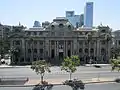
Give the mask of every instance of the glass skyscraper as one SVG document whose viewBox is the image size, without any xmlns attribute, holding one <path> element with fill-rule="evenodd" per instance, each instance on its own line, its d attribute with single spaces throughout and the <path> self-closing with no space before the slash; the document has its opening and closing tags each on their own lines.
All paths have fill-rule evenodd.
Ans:
<svg viewBox="0 0 120 90">
<path fill-rule="evenodd" d="M 84 14 L 81 14 L 80 17 L 80 26 L 81 28 L 84 24 Z"/>
<path fill-rule="evenodd" d="M 93 27 L 93 2 L 87 2 L 85 7 L 84 14 L 84 26 L 87 27 Z"/>
<path fill-rule="evenodd" d="M 80 25 L 80 15 L 76 15 L 75 16 L 74 11 L 66 11 L 66 17 L 69 21 L 74 27 L 79 27 Z"/>
</svg>

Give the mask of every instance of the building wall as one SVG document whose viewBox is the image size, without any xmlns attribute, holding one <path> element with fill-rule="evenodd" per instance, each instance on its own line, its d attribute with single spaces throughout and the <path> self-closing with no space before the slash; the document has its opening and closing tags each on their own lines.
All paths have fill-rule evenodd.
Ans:
<svg viewBox="0 0 120 90">
<path fill-rule="evenodd" d="M 70 24 L 66 18 L 66 20 L 60 19 L 56 19 L 44 30 L 22 30 L 19 32 L 12 32 L 11 37 L 11 47 L 16 47 L 20 49 L 20 56 L 16 57 L 13 54 L 13 61 L 18 61 L 16 62 L 17 64 L 24 63 L 30 63 L 37 60 L 41 60 L 44 59 L 52 63 L 56 64 L 61 63 L 64 57 L 74 55 L 78 55 L 80 58 L 82 63 L 89 63 L 90 58 L 92 58 L 93 61 L 99 63 L 108 63 L 110 58 L 110 50 L 111 46 L 110 41 L 106 41 L 105 36 L 106 34 L 110 34 L 109 28 L 101 27 L 98 28 L 98 30 L 81 30 L 80 28 L 76 29 Z M 90 40 L 89 38 L 88 40 L 87 36 L 89 33 L 91 36 Z M 104 30 L 105 32 L 101 31 Z"/>
<path fill-rule="evenodd" d="M 92 27 L 93 25 L 93 2 L 87 2 L 85 7 L 84 14 L 84 26 L 87 27 Z"/>
<path fill-rule="evenodd" d="M 114 37 L 113 40 L 113 47 L 117 52 L 118 55 L 120 55 L 120 30 L 117 30 L 113 32 L 112 33 Z"/>
</svg>

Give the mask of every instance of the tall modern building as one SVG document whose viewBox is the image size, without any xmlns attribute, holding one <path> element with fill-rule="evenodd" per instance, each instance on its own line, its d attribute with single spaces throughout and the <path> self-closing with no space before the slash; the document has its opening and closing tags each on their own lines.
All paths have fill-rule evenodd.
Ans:
<svg viewBox="0 0 120 90">
<path fill-rule="evenodd" d="M 38 21 L 34 21 L 34 26 L 32 27 L 41 27 L 40 22 Z"/>
<path fill-rule="evenodd" d="M 66 17 L 69 21 L 74 27 L 79 27 L 80 25 L 80 15 L 75 15 L 75 12 L 73 11 L 66 11 Z"/>
<path fill-rule="evenodd" d="M 80 17 L 80 27 L 84 25 L 84 14 L 81 14 Z"/>
<path fill-rule="evenodd" d="M 87 27 L 92 27 L 93 25 L 93 2 L 87 2 L 84 10 L 84 26 Z"/>
</svg>

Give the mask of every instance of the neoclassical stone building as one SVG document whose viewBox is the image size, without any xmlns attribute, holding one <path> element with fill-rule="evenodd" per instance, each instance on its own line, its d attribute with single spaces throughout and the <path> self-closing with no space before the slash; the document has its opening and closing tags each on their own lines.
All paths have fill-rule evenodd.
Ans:
<svg viewBox="0 0 120 90">
<path fill-rule="evenodd" d="M 113 41 L 113 47 L 112 47 L 115 51 L 114 52 L 118 53 L 116 54 L 120 56 L 120 30 L 115 30 L 117 31 L 112 32 L 113 38 L 114 36 Z"/>
<path fill-rule="evenodd" d="M 57 64 L 61 63 L 64 57 L 74 55 L 79 55 L 82 64 L 83 63 L 89 63 L 91 59 L 94 63 L 108 63 L 110 58 L 111 52 L 110 54 L 111 44 L 111 37 L 112 39 L 111 33 L 111 29 L 107 26 L 99 26 L 96 28 L 74 28 L 70 22 L 67 19 L 63 18 L 55 18 L 52 23 L 48 24 L 45 27 L 24 29 L 23 26 L 17 26 L 13 27 L 10 37 L 9 37 L 11 42 L 12 62 L 16 64 L 27 64 L 32 62 L 33 61 L 40 60 L 44 59 L 52 63 Z"/>
</svg>

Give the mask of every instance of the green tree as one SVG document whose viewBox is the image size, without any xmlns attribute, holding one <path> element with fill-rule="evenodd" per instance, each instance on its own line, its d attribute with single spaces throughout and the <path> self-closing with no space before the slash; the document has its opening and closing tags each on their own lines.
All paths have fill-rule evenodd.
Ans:
<svg viewBox="0 0 120 90">
<path fill-rule="evenodd" d="M 110 71 L 118 70 L 119 72 L 120 68 L 120 60 L 116 59 L 112 59 L 111 62 L 112 70 Z"/>
<path fill-rule="evenodd" d="M 8 52 L 10 49 L 10 45 L 9 36 L 5 33 L 9 33 L 10 29 L 6 27 L 3 28 L 6 28 L 2 31 L 3 33 L 1 37 L 0 35 L 0 50 L 1 58 L 4 58 L 4 55 L 10 53 Z"/>
<path fill-rule="evenodd" d="M 52 72 L 51 71 L 49 67 L 51 66 L 47 63 L 46 62 L 45 60 L 38 60 L 40 61 L 36 61 L 32 62 L 31 69 L 35 71 L 37 74 L 37 75 L 40 74 L 41 79 L 41 83 L 43 83 L 43 79 L 46 71 L 48 72 Z"/>
<path fill-rule="evenodd" d="M 13 46 L 10 50 L 11 54 L 12 62 L 11 64 L 15 64 L 16 66 L 17 62 L 18 61 L 16 61 L 20 55 L 21 53 L 21 52 L 20 48 L 14 47 Z"/>
<path fill-rule="evenodd" d="M 64 62 L 63 60 L 61 70 L 64 70 L 69 73 L 70 77 L 70 81 L 71 79 L 72 73 L 74 73 L 77 69 L 76 68 L 79 64 L 80 66 L 80 60 L 78 56 L 74 55 L 73 56 L 64 58 Z"/>
</svg>

